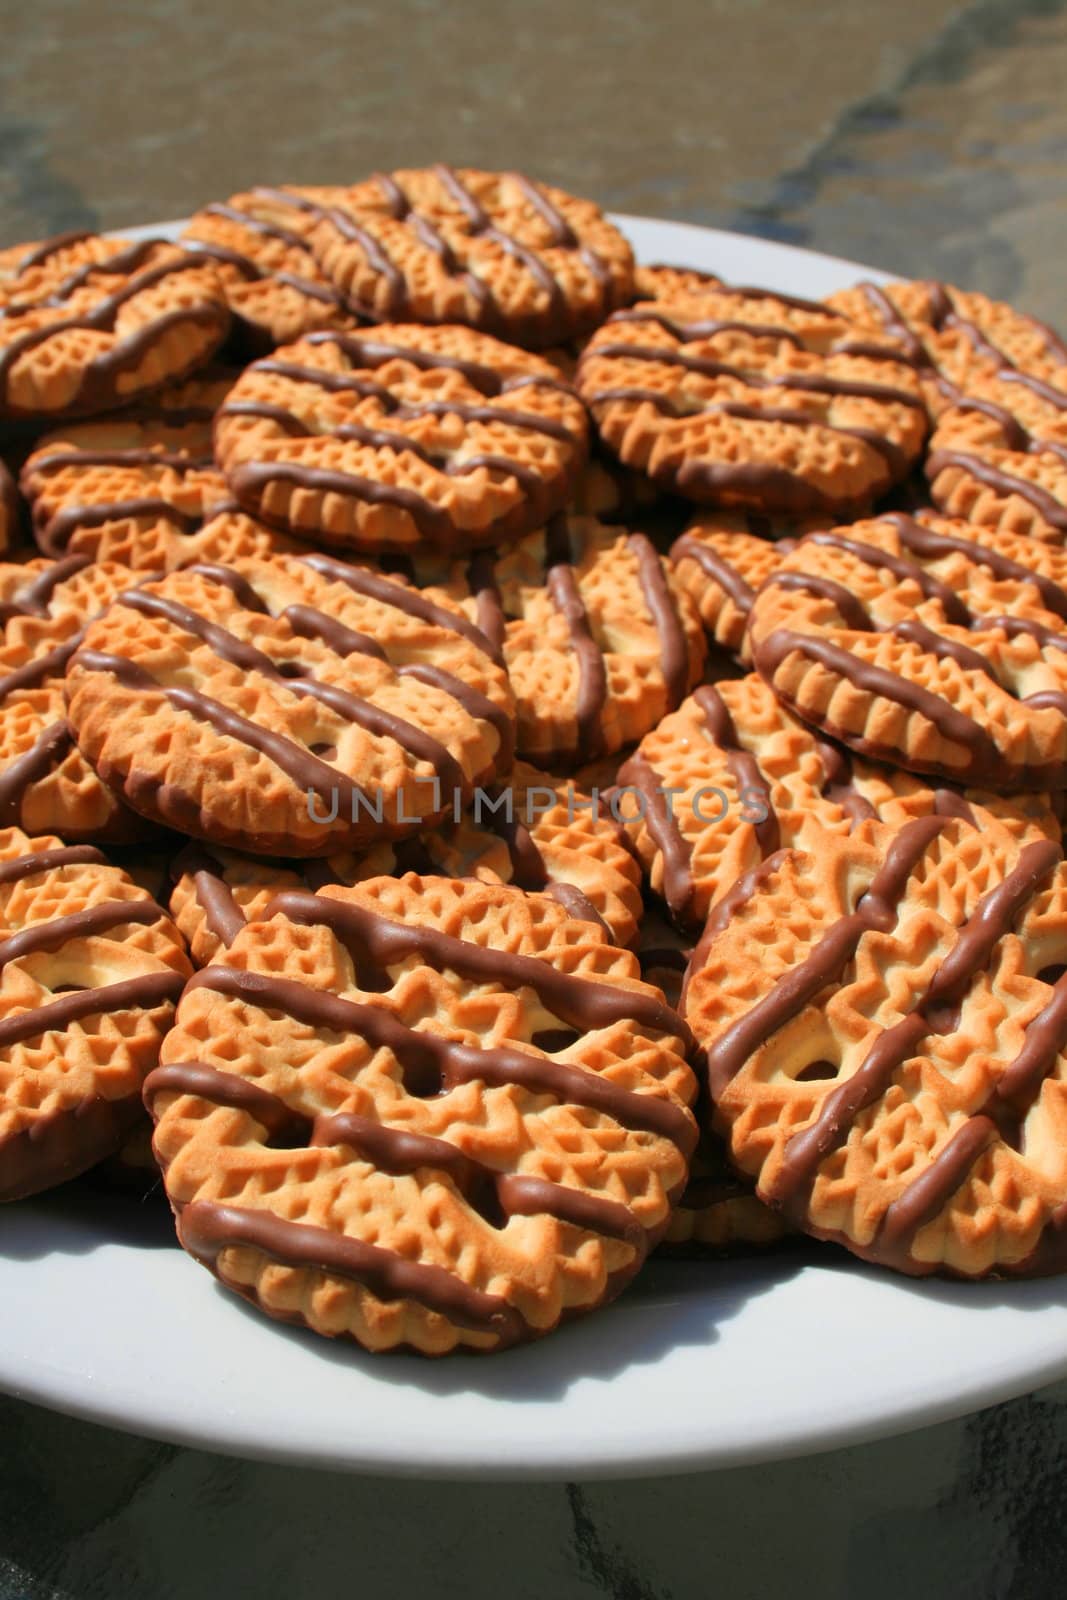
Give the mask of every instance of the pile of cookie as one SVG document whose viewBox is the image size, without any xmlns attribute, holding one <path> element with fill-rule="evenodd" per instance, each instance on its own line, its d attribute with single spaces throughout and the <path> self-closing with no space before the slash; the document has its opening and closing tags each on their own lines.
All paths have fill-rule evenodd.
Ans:
<svg viewBox="0 0 1067 1600">
<path fill-rule="evenodd" d="M 1002 304 L 935 283 L 863 284 L 819 303 L 677 267 L 636 267 L 629 243 L 593 204 L 518 175 L 434 167 L 332 188 L 261 188 L 203 208 L 176 242 L 69 234 L 0 254 L 0 1197 L 14 1202 L 75 1178 L 166 1190 L 183 1248 L 266 1314 L 377 1349 L 497 1351 L 615 1297 L 655 1248 L 710 1255 L 809 1235 L 910 1274 L 1009 1275 L 1067 1269 L 1067 877 L 1060 840 L 1067 778 L 1067 347 L 1050 329 Z"/>
</svg>

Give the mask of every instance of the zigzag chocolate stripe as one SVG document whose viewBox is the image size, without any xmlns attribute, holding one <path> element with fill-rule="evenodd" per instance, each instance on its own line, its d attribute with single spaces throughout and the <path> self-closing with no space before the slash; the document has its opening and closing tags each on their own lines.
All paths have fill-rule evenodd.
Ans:
<svg viewBox="0 0 1067 1600">
<path fill-rule="evenodd" d="M 46 727 L 32 746 L 14 759 L 0 772 L 0 825 L 9 826 L 18 824 L 21 802 L 28 788 L 61 763 L 74 745 L 73 737 L 66 721 L 58 721 Z"/>
<path fill-rule="evenodd" d="M 175 1002 L 185 986 L 185 979 L 181 973 L 165 971 L 145 974 L 113 984 L 65 993 L 45 1005 L 9 1015 L 0 1020 L 0 1049 L 41 1036 L 47 1032 L 64 1030 L 71 1023 L 89 1016 L 140 1008 L 151 1009 L 168 1002 Z"/>
<path fill-rule="evenodd" d="M 63 506 L 39 526 L 38 536 L 41 547 L 48 554 L 58 556 L 63 552 L 75 533 L 123 520 L 149 518 L 174 524 L 182 533 L 190 534 L 202 526 L 205 517 L 199 513 L 187 513 L 162 498 L 148 496 L 121 501 Z"/>
<path fill-rule="evenodd" d="M 408 615 L 464 637 L 482 651 L 490 654 L 501 665 L 502 657 L 494 653 L 485 634 L 462 614 L 437 605 L 417 589 L 399 584 L 367 568 L 350 565 L 329 556 L 317 554 L 300 558 L 304 563 L 322 576 L 344 584 L 358 594 L 404 612 Z"/>
<path fill-rule="evenodd" d="M 67 663 L 83 640 L 84 628 L 62 644 L 47 652 L 35 657 L 0 677 L 0 703 L 13 694 L 38 687 L 49 679 L 63 677 Z"/>
<path fill-rule="evenodd" d="M 87 845 L 58 848 L 36 852 L 0 863 L 0 886 L 20 881 L 26 877 L 70 865 L 93 864 L 108 865 L 106 858 L 97 848 Z"/>
<path fill-rule="evenodd" d="M 151 900 L 117 900 L 98 903 L 75 913 L 31 925 L 0 940 L 0 970 L 10 962 L 41 951 L 53 952 L 71 941 L 104 933 L 117 927 L 136 924 L 147 925 L 164 918 L 166 913 Z"/>
<path fill-rule="evenodd" d="M 276 1010 L 309 1027 L 362 1037 L 371 1047 L 391 1049 L 402 1068 L 408 1092 L 419 1096 L 448 1090 L 460 1083 L 480 1080 L 495 1086 L 514 1084 L 611 1117 L 623 1127 L 652 1132 L 673 1142 L 688 1157 L 696 1140 L 695 1124 L 689 1114 L 668 1097 L 629 1091 L 586 1069 L 517 1047 L 469 1045 L 418 1029 L 408 1028 L 381 1006 L 353 1002 L 293 980 L 218 966 L 204 968 L 189 981 L 186 992 L 203 987 L 269 1010 Z M 678 1035 L 679 1019 L 673 1013 L 668 1031 Z M 634 998 L 633 991 L 620 992 L 620 998 Z M 498 958 L 502 952 L 485 952 Z"/>
<path fill-rule="evenodd" d="M 721 588 L 727 597 L 742 614 L 747 615 L 755 598 L 755 591 L 727 558 L 703 542 L 692 531 L 682 535 L 671 547 L 671 558 L 676 564 L 685 559 L 692 559 L 702 570 L 705 575 Z"/>
<path fill-rule="evenodd" d="M 1067 534 L 1067 506 L 1038 484 L 995 466 L 974 454 L 954 449 L 940 449 L 931 452 L 926 464 L 927 475 L 932 481 L 946 469 L 957 468 L 967 473 L 985 486 L 1005 495 L 1015 495 L 1029 503 L 1049 525 Z"/>
<path fill-rule="evenodd" d="M 545 551 L 546 587 L 554 604 L 566 623 L 578 664 L 578 684 L 576 702 L 577 744 L 575 759 L 588 760 L 601 753 L 603 741 L 601 718 L 608 692 L 606 667 L 602 651 L 596 640 L 573 567 L 569 525 L 565 513 L 558 513 L 545 528 Z"/>
<path fill-rule="evenodd" d="M 84 554 L 74 554 L 55 562 L 39 573 L 24 587 L 18 590 L 13 600 L 0 602 L 0 624 L 19 616 L 47 617 L 49 613 L 49 604 L 57 588 L 68 579 L 91 564 L 91 558 Z"/>
</svg>

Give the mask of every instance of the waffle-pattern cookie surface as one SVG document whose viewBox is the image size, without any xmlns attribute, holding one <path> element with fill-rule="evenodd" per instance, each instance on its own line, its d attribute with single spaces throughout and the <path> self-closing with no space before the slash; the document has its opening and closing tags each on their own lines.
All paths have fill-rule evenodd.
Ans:
<svg viewBox="0 0 1067 1600">
<path fill-rule="evenodd" d="M 266 1312 L 380 1350 L 405 1346 L 436 1355 L 460 1346 L 485 1352 L 538 1336 L 617 1293 L 662 1233 L 683 1184 L 696 1130 L 688 1105 L 694 1088 L 676 1015 L 638 976 L 637 960 L 548 900 L 499 887 L 412 876 L 376 879 L 352 889 L 282 895 L 269 921 L 250 924 L 231 945 L 225 960 L 194 977 L 145 1096 L 157 1122 L 155 1144 L 184 1247 Z"/>
<path fill-rule="evenodd" d="M 415 564 L 415 571 L 461 605 L 503 655 L 518 704 L 518 753 L 540 766 L 569 769 L 613 753 L 639 738 L 682 699 L 702 671 L 706 644 L 695 608 L 646 534 L 563 513 L 495 559 L 483 552 L 466 562 Z"/>
<path fill-rule="evenodd" d="M 318 330 L 351 328 L 356 322 L 332 284 L 321 271 L 308 248 L 307 236 L 320 210 L 311 198 L 317 191 L 284 190 L 257 188 L 205 206 L 194 214 L 181 237 L 187 247 L 209 255 L 216 263 L 232 315 L 237 348 L 249 358 Z"/>
<path fill-rule="evenodd" d="M 145 1074 L 156 1065 L 161 1042 L 190 969 L 179 935 L 158 905 L 91 846 L 70 846 L 54 835 L 30 838 L 14 827 L 0 830 L 0 1201 L 39 1192 L 79 1173 L 115 1151 L 142 1114 L 141 1089 Z"/>
<path fill-rule="evenodd" d="M 268 855 L 319 855 L 409 833 L 442 817 L 481 782 L 509 767 L 513 741 L 513 701 L 504 670 L 489 656 L 487 642 L 463 615 L 395 580 L 321 556 L 281 557 L 226 566 L 201 564 L 122 593 L 108 612 L 90 627 L 69 669 L 69 718 L 80 748 L 98 772 L 136 811 L 185 833 Z"/>
<path fill-rule="evenodd" d="M 365 856 L 346 853 L 302 863 L 275 863 L 198 843 L 181 852 L 173 866 L 176 881 L 169 906 L 198 966 L 216 959 L 246 923 L 260 918 L 272 897 L 288 888 L 320 888 L 330 883 L 350 886 L 367 878 L 410 871 L 515 886 L 533 893 L 546 893 L 575 918 L 597 924 L 613 942 L 627 946 L 635 941 L 641 916 L 640 868 L 607 809 L 567 780 L 559 780 L 519 762 L 504 784 L 489 785 L 466 812 L 410 839 L 376 844 Z"/>
<path fill-rule="evenodd" d="M 642 741 L 634 755 L 619 769 L 616 811 L 623 818 L 651 885 L 679 926 L 699 935 L 710 911 L 744 874 L 781 848 L 801 845 L 814 849 L 824 834 L 843 835 L 874 817 L 898 827 L 911 818 L 934 813 L 965 817 L 989 831 L 1005 828 L 1013 839 L 1060 838 L 1060 824 L 1046 795 L 1004 799 L 986 792 L 930 788 L 911 774 L 851 757 L 845 749 L 820 737 L 784 710 L 769 687 L 754 673 L 739 680 L 702 686 Z"/>
<path fill-rule="evenodd" d="M 994 529 L 1024 534 L 1061 547 L 1067 540 L 1067 363 L 1046 381 L 1009 367 L 971 382 L 965 395 L 946 386 L 950 403 L 939 417 L 926 464 L 932 500 L 945 512 Z"/>
<path fill-rule="evenodd" d="M 206 362 L 223 341 L 230 321 L 223 288 L 211 259 L 158 239 L 101 250 L 93 240 L 81 246 L 89 258 L 63 278 L 54 269 L 54 261 L 66 258 L 64 250 L 41 258 L 43 246 L 16 261 L 14 270 L 0 268 L 0 418 L 37 420 L 113 409 L 187 375 Z"/>
<path fill-rule="evenodd" d="M 705 1054 L 717 1126 L 729 1136 L 734 1161 L 757 1180 L 758 1193 L 807 1231 L 909 1273 L 941 1271 L 968 1277 L 1063 1270 L 1067 1257 L 1067 1143 L 1064 1139 L 1067 1024 L 1063 957 L 1067 946 L 1067 878 L 1059 846 L 1045 839 L 1021 846 L 956 819 L 917 818 L 895 834 L 871 823 L 851 838 L 824 840 L 818 850 L 780 852 L 740 882 L 720 915 L 713 915 L 693 963 L 684 1009 Z"/>
<path fill-rule="evenodd" d="M 153 402 L 94 421 L 76 423 L 41 438 L 23 466 L 20 482 L 31 507 L 36 542 L 46 555 L 81 552 L 98 561 L 118 561 L 137 571 L 160 571 L 176 564 L 176 551 L 215 509 L 232 502 L 225 481 L 213 462 L 212 421 L 232 382 L 232 374 L 215 372 L 169 388 Z"/>
<path fill-rule="evenodd" d="M 68 843 L 132 840 L 145 833 L 145 825 L 102 783 L 77 747 L 67 722 L 63 682 L 66 668 L 92 620 L 135 578 L 128 568 L 116 563 L 91 563 L 85 555 L 71 555 L 58 562 L 38 559 L 22 564 L 0 562 L 0 826 L 19 825 L 31 834 L 61 831 Z"/>
<path fill-rule="evenodd" d="M 633 295 L 633 259 L 629 244 L 593 203 L 519 175 L 439 166 L 378 175 L 351 188 L 338 206 L 325 210 L 310 239 L 314 253 L 353 311 L 376 322 L 460 323 L 534 350 L 565 343 L 587 334 Z"/>
<path fill-rule="evenodd" d="M 220 413 L 215 432 L 218 456 L 239 504 L 281 530 L 365 551 L 409 549 L 423 544 L 461 550 L 517 538 L 562 506 L 587 455 L 587 419 L 582 403 L 549 362 L 464 328 L 401 325 L 376 328 L 372 334 L 316 334 L 247 369 Z"/>
<path fill-rule="evenodd" d="M 995 532 L 931 514 L 888 513 L 877 520 L 808 535 L 769 578 L 751 608 L 748 642 L 756 668 L 788 709 L 859 753 L 917 771 L 1003 792 L 1067 787 L 1067 555 L 1024 536 Z"/>
<path fill-rule="evenodd" d="M 927 431 L 926 410 L 912 357 L 890 336 L 876 337 L 826 306 L 767 291 L 721 285 L 668 300 L 651 300 L 614 315 L 585 346 L 576 381 L 606 444 L 627 464 L 645 471 L 655 482 L 692 500 L 783 512 L 849 513 L 862 509 L 906 476 L 919 454 Z"/>
<path fill-rule="evenodd" d="M 718 646 L 736 654 L 741 648 L 749 614 L 757 589 L 775 571 L 792 544 L 793 527 L 756 511 L 721 511 L 700 512 L 671 547 L 670 554 L 677 583 L 695 602 L 707 632 Z"/>
</svg>

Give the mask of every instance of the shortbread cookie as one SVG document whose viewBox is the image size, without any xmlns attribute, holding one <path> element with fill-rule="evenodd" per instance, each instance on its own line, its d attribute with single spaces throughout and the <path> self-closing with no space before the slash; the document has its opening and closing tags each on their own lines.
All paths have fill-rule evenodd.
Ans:
<svg viewBox="0 0 1067 1600">
<path fill-rule="evenodd" d="M 591 1310 L 619 1292 L 665 1229 L 696 1135 L 682 1025 L 658 991 L 640 981 L 636 959 L 547 899 L 495 886 L 413 876 L 376 879 L 352 889 L 285 893 L 232 943 L 224 961 L 193 978 L 145 1098 L 157 1122 L 154 1142 L 184 1247 L 228 1285 L 272 1315 L 382 1351 L 404 1346 L 435 1355 L 460 1347 L 487 1352 L 549 1333 L 561 1319 Z"/>
<path fill-rule="evenodd" d="M 53 432 L 40 441 L 22 468 L 21 486 L 31 505 L 36 542 L 45 554 L 58 557 L 67 552 L 83 552 L 95 560 L 120 561 L 133 569 L 161 571 L 174 564 L 172 547 L 199 528 L 215 509 L 232 502 L 226 483 L 213 461 L 211 423 L 232 382 L 230 375 L 217 375 L 173 387 L 166 404 L 152 404 Z"/>
<path fill-rule="evenodd" d="M 696 501 L 791 513 L 848 513 L 864 508 L 907 475 L 920 452 L 928 424 L 918 376 L 905 351 L 887 335 L 880 341 L 827 307 L 764 291 L 722 286 L 665 301 L 648 301 L 616 314 L 592 337 L 583 354 L 576 381 L 606 444 L 628 465 L 644 470 L 656 483 Z"/>
<path fill-rule="evenodd" d="M 1034 795 L 1003 800 L 987 792 L 929 788 L 913 775 L 854 758 L 789 715 L 760 677 L 752 673 L 741 680 L 702 686 L 645 738 L 619 771 L 613 811 L 624 821 L 654 893 L 664 900 L 677 925 L 698 935 L 712 909 L 743 874 L 783 847 L 814 847 L 822 834 L 843 834 L 875 817 L 898 826 L 914 817 L 934 813 L 967 817 L 991 831 L 1004 827 L 1014 839 L 1061 838 L 1060 825 L 1047 797 Z"/>
<path fill-rule="evenodd" d="M 829 296 L 826 304 L 867 326 L 901 340 L 933 367 L 938 375 L 958 388 L 969 389 L 971 383 L 1007 367 L 1048 379 L 1067 362 L 1067 346 L 1056 332 L 1037 319 L 982 294 L 931 281 L 905 281 L 880 285 L 867 282 Z"/>
<path fill-rule="evenodd" d="M 88 625 L 135 577 L 127 568 L 113 563 L 90 564 L 88 556 L 74 555 L 57 562 L 38 559 L 24 564 L 0 563 L 0 826 L 18 825 L 31 835 L 61 830 L 68 843 L 133 840 L 148 832 L 144 822 L 120 803 L 79 752 L 67 723 L 63 684 L 65 670 Z"/>
<path fill-rule="evenodd" d="M 639 301 L 656 300 L 669 300 L 722 287 L 722 280 L 715 274 L 694 269 L 666 264 L 656 264 L 649 266 L 637 266 L 634 275 L 635 299 Z"/>
<path fill-rule="evenodd" d="M 1067 540 L 1067 364 L 1047 381 L 1006 367 L 993 376 L 971 380 L 966 395 L 945 386 L 953 401 L 939 417 L 926 464 L 931 496 L 941 510 L 979 525 L 1034 537 L 1061 547 Z"/>
<path fill-rule="evenodd" d="M 788 709 L 860 754 L 959 782 L 1003 792 L 1067 788 L 1067 554 L 1026 538 L 925 514 L 919 521 L 899 512 L 875 520 L 807 536 L 769 578 L 752 606 L 747 640 L 755 666 Z"/>
<path fill-rule="evenodd" d="M 175 884 L 169 908 L 198 965 L 215 960 L 247 922 L 260 918 L 273 896 L 289 888 L 320 888 L 330 883 L 349 886 L 374 876 L 412 871 L 514 886 L 551 896 L 574 918 L 598 924 L 613 942 L 624 945 L 634 942 L 641 913 L 640 868 L 608 812 L 570 782 L 552 778 L 518 762 L 505 783 L 488 786 L 466 812 L 419 836 L 378 844 L 364 855 L 342 854 L 303 863 L 273 863 L 209 845 L 191 844 L 173 862 Z"/>
<path fill-rule="evenodd" d="M 370 335 L 316 334 L 247 369 L 220 413 L 216 428 L 217 454 L 237 499 L 246 510 L 284 531 L 364 551 L 403 550 L 422 545 L 462 550 L 518 538 L 562 506 L 587 455 L 587 419 L 582 403 L 548 362 L 463 328 L 406 326 L 382 327 Z"/>
<path fill-rule="evenodd" d="M 91 846 L 69 846 L 54 835 L 32 838 L 10 826 L 0 832 L 0 1200 L 8 1201 L 39 1192 L 78 1174 L 117 1150 L 142 1113 L 141 1088 L 145 1075 L 157 1063 L 160 1044 L 173 1016 L 176 1001 L 191 970 L 178 935 L 163 910 Z"/>
<path fill-rule="evenodd" d="M 510 766 L 515 712 L 504 669 L 491 658 L 487 641 L 462 615 L 395 580 L 321 556 L 281 557 L 226 566 L 198 565 L 127 591 L 88 631 L 68 670 L 69 715 L 79 746 L 102 778 L 138 812 L 176 830 L 266 855 L 320 855 L 410 833 L 443 817 L 479 785 Z"/>
<path fill-rule="evenodd" d="M 797 530 L 792 526 L 754 511 L 711 511 L 699 513 L 669 551 L 678 585 L 696 602 L 704 626 L 716 644 L 734 653 L 741 649 L 749 612 L 758 587 L 777 569 Z"/>
<path fill-rule="evenodd" d="M 584 336 L 633 296 L 633 259 L 629 244 L 594 203 L 515 174 L 440 167 L 380 174 L 352 188 L 338 207 L 324 211 L 310 241 L 318 262 L 354 312 L 377 322 L 460 323 L 530 349 L 543 349 Z"/>
<path fill-rule="evenodd" d="M 230 321 L 223 288 L 211 258 L 157 239 L 111 249 L 102 258 L 94 246 L 91 258 L 63 279 L 50 275 L 41 293 L 40 266 L 31 265 L 0 279 L 0 418 L 37 420 L 92 413 L 127 404 L 203 365 L 223 342 Z"/>
<path fill-rule="evenodd" d="M 1067 1143 L 1064 1139 L 1067 1023 L 1067 877 L 1059 846 L 1045 839 L 1022 846 L 958 820 L 933 816 L 912 821 L 897 833 L 869 823 L 848 838 L 823 840 L 818 850 L 779 852 L 742 880 L 711 921 L 693 961 L 685 1011 L 705 1053 L 717 1127 L 729 1136 L 733 1161 L 756 1180 L 758 1193 L 806 1232 L 841 1243 L 857 1254 L 913 1274 L 941 1271 L 965 1277 L 1062 1271 L 1067 1265 Z"/>
<path fill-rule="evenodd" d="M 0 553 L 5 552 L 18 543 L 22 525 L 22 515 L 20 499 L 14 478 L 5 463 L 0 459 Z"/>
<path fill-rule="evenodd" d="M 675 582 L 648 537 L 581 516 L 561 515 L 496 559 L 483 552 L 467 562 L 416 563 L 413 569 L 420 581 L 437 585 L 466 612 L 504 657 L 518 704 L 518 752 L 536 764 L 554 770 L 589 762 L 637 740 L 679 703 L 701 674 L 706 649 L 694 605 Z"/>
<path fill-rule="evenodd" d="M 307 210 L 298 190 L 289 196 L 284 190 L 254 189 L 208 205 L 194 214 L 181 237 L 188 247 L 212 256 L 224 286 L 233 319 L 233 339 L 247 359 L 318 330 L 352 328 L 356 323 L 336 290 L 317 265 L 307 245 L 307 235 L 319 209 Z"/>
</svg>

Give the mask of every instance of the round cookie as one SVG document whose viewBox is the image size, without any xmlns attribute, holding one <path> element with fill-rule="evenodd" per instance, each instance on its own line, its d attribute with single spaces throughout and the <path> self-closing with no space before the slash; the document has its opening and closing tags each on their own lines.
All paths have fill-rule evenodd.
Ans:
<svg viewBox="0 0 1067 1600">
<path fill-rule="evenodd" d="M 814 846 L 823 834 L 845 834 L 872 817 L 895 825 L 931 813 L 968 817 L 989 830 L 1004 828 L 1017 839 L 1061 838 L 1060 823 L 1045 795 L 1002 799 L 986 792 L 932 789 L 910 774 L 866 762 L 820 737 L 785 711 L 764 681 L 753 673 L 740 680 L 702 686 L 645 738 L 619 772 L 613 812 L 624 820 L 653 892 L 664 900 L 678 926 L 699 935 L 711 910 L 745 873 L 782 847 Z"/>
<path fill-rule="evenodd" d="M 876 520 L 808 535 L 768 579 L 752 606 L 747 643 L 755 666 L 788 710 L 860 754 L 964 784 L 1006 792 L 1067 788 L 1067 554 L 1028 538 L 992 531 L 938 516 L 888 513 Z"/>
<path fill-rule="evenodd" d="M 845 515 L 861 510 L 907 476 L 922 447 L 928 422 L 918 376 L 908 354 L 888 335 L 877 341 L 841 314 L 819 304 L 761 290 L 720 286 L 668 300 L 652 300 L 616 314 L 589 340 L 579 366 L 576 385 L 592 411 L 602 438 L 627 466 L 639 468 L 660 485 L 695 501 L 777 512 Z"/>
<path fill-rule="evenodd" d="M 317 259 L 353 311 L 373 321 L 463 324 L 530 349 L 542 349 L 583 337 L 633 296 L 633 259 L 629 244 L 595 204 L 516 174 L 438 167 L 381 174 L 351 188 L 338 206 L 324 211 L 309 240 Z"/>
<path fill-rule="evenodd" d="M 225 481 L 213 463 L 212 419 L 232 384 L 232 374 L 215 372 L 173 387 L 135 409 L 54 431 L 39 441 L 23 466 L 20 485 L 31 506 L 35 538 L 42 553 L 56 557 L 79 551 L 96 560 L 121 562 L 136 571 L 162 571 L 175 564 L 175 552 L 215 509 L 232 502 Z"/>
<path fill-rule="evenodd" d="M 0 563 L 0 826 L 18 825 L 31 835 L 61 830 L 68 843 L 125 841 L 140 838 L 148 831 L 142 820 L 129 811 L 99 779 L 77 747 L 67 723 L 63 681 L 67 664 L 84 636 L 85 628 L 135 577 L 126 567 L 112 563 L 91 564 L 86 556 L 73 555 L 59 562 L 36 559 L 24 564 Z"/>
<path fill-rule="evenodd" d="M 734 1254 L 775 1244 L 787 1232 L 781 1218 L 754 1195 L 750 1181 L 741 1178 L 729 1167 L 721 1138 L 703 1129 L 692 1159 L 689 1179 L 658 1248 L 660 1255 Z M 651 911 L 642 920 L 637 952 L 644 980 L 662 990 L 671 1006 L 678 1006 L 683 977 L 692 950 L 671 925 Z"/>
<path fill-rule="evenodd" d="M 461 1347 L 488 1352 L 549 1333 L 561 1319 L 593 1309 L 620 1291 L 665 1229 L 696 1137 L 683 1029 L 659 992 L 639 981 L 636 959 L 550 901 L 497 886 L 410 875 L 314 894 L 288 892 L 234 940 L 223 963 L 196 974 L 144 1096 L 157 1122 L 154 1144 L 184 1248 L 265 1312 L 379 1350 L 409 1347 L 433 1355 Z"/>
<path fill-rule="evenodd" d="M 673 582 L 669 568 L 646 535 L 607 525 L 590 518 L 565 514 L 494 559 L 485 552 L 464 563 L 416 562 L 416 574 L 455 600 L 503 655 L 517 700 L 519 755 L 550 770 L 576 766 L 610 754 L 635 741 L 680 701 L 698 679 L 706 656 L 704 637 L 692 603 Z"/>
<path fill-rule="evenodd" d="M 938 379 L 967 390 L 972 382 L 1006 367 L 1047 379 L 1067 363 L 1067 346 L 1056 332 L 1037 319 L 979 293 L 969 292 L 935 281 L 907 281 L 878 285 L 868 281 L 830 296 L 825 303 L 873 330 L 898 338 L 935 370 Z"/>
<path fill-rule="evenodd" d="M 926 464 L 932 500 L 946 513 L 985 527 L 1030 536 L 1061 547 L 1067 540 L 1067 369 L 1064 365 L 1049 382 L 1009 368 L 970 382 L 966 394 L 943 385 L 949 405 L 939 416 Z"/>
<path fill-rule="evenodd" d="M 430 831 L 403 841 L 381 842 L 364 855 L 343 854 L 304 863 L 273 863 L 202 844 L 189 845 L 173 862 L 175 884 L 169 908 L 198 965 L 215 960 L 247 922 L 260 918 L 272 897 L 288 888 L 321 888 L 330 883 L 348 886 L 372 877 L 409 871 L 515 886 L 552 897 L 574 918 L 598 925 L 613 942 L 626 946 L 635 940 L 641 912 L 640 869 L 607 811 L 572 785 L 517 762 L 505 785 L 494 784 L 477 794 L 470 810 Z"/>
<path fill-rule="evenodd" d="M 320 329 L 353 328 L 355 320 L 343 305 L 340 296 L 316 264 L 306 240 L 319 209 L 310 210 L 302 192 L 263 188 L 233 195 L 225 202 L 213 202 L 195 213 L 181 235 L 184 245 L 213 257 L 234 319 L 232 339 L 246 360 Z M 321 191 L 308 190 L 308 198 Z"/>
<path fill-rule="evenodd" d="M 929 816 L 895 831 L 868 822 L 851 837 L 824 839 L 818 849 L 780 851 L 743 879 L 711 919 L 690 971 L 684 1011 L 704 1051 L 717 1128 L 729 1138 L 733 1162 L 755 1179 L 759 1195 L 805 1231 L 908 1274 L 1025 1275 L 1063 1271 L 1067 1262 L 1067 984 L 1067 876 L 1058 845 L 1046 839 L 1021 846 L 1002 832 L 991 835 L 959 819 Z"/>
<path fill-rule="evenodd" d="M 564 504 L 587 455 L 587 420 L 583 405 L 548 362 L 461 327 L 388 326 L 368 335 L 316 334 L 250 367 L 236 385 L 216 423 L 217 456 L 238 502 L 252 514 L 285 531 L 366 552 L 413 549 L 424 543 L 447 550 L 464 550 L 519 538 Z"/>
<path fill-rule="evenodd" d="M 749 612 L 759 586 L 774 572 L 792 544 L 793 527 L 752 511 L 710 511 L 699 513 L 671 547 L 670 556 L 677 583 L 693 599 L 710 638 L 723 649 L 736 654 L 742 647 Z"/>
<path fill-rule="evenodd" d="M 210 258 L 160 240 L 146 240 L 100 255 L 94 250 L 92 257 L 62 280 L 50 273 L 40 282 L 41 267 L 25 264 L 0 283 L 0 419 L 40 421 L 107 410 L 130 403 L 170 381 L 181 379 L 205 364 L 224 340 L 230 321 L 223 288 Z"/>
<path fill-rule="evenodd" d="M 62 1183 L 118 1150 L 126 1134 L 142 1117 L 141 1089 L 146 1073 L 157 1064 L 160 1045 L 190 969 L 178 935 L 163 911 L 121 871 L 90 846 L 71 847 L 55 836 L 29 838 L 17 828 L 0 829 L 0 1201 L 16 1200 Z"/>
<path fill-rule="evenodd" d="M 99 774 L 134 810 L 178 831 L 267 855 L 321 855 L 407 834 L 432 824 L 483 782 L 510 767 L 515 712 L 504 669 L 490 657 L 487 642 L 464 616 L 396 581 L 322 556 L 280 557 L 225 566 L 198 565 L 127 591 L 89 629 L 68 671 L 68 715 L 80 748 Z"/>
</svg>

